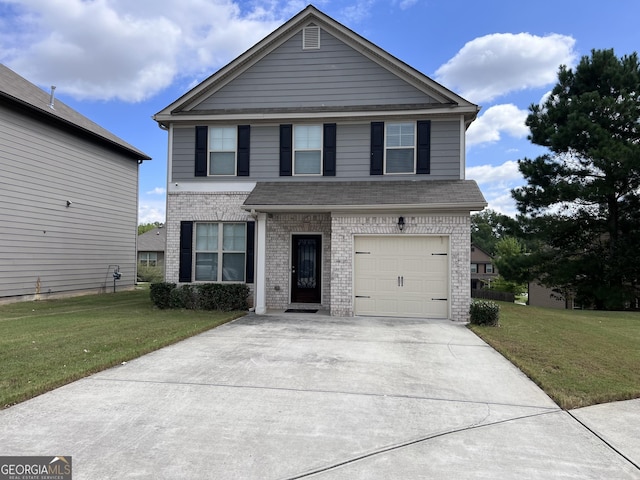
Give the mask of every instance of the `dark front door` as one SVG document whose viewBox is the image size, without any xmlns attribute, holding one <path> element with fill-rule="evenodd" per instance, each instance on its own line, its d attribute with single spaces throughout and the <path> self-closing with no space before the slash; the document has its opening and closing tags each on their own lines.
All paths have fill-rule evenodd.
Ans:
<svg viewBox="0 0 640 480">
<path fill-rule="evenodd" d="M 292 303 L 321 303 L 321 235 L 294 235 L 292 241 L 292 286 L 291 299 Z"/>
</svg>

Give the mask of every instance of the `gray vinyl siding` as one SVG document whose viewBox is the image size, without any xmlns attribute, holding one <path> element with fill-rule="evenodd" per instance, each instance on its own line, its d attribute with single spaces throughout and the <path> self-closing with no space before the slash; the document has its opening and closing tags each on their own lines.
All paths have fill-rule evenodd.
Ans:
<svg viewBox="0 0 640 480">
<path fill-rule="evenodd" d="M 323 30 L 321 34 L 321 48 L 317 50 L 302 50 L 302 31 L 295 35 L 194 108 L 194 110 L 244 109 L 294 108 L 339 106 L 343 107 L 377 105 L 430 104 L 438 102 L 432 98 Z"/>
<path fill-rule="evenodd" d="M 59 294 L 83 291 L 109 291 L 113 288 L 112 265 L 119 265 L 123 278 L 117 282 L 119 288 L 132 286 L 135 282 L 137 222 L 137 162 L 107 148 L 85 140 L 71 133 L 0 105 L 0 298 L 38 294 Z M 66 207 L 67 199 L 73 203 Z"/>
<path fill-rule="evenodd" d="M 373 181 L 396 180 L 413 176 L 397 175 L 370 176 L 370 123 L 354 124 L 338 124 L 336 141 L 337 163 L 335 177 L 302 176 L 286 177 L 279 177 L 279 126 L 275 125 L 264 126 L 258 125 L 251 127 L 250 163 L 250 177 L 194 177 L 195 139 L 195 127 L 173 128 L 172 181 L 207 182 L 234 182 L 246 180 L 257 181 L 306 181 L 353 181 L 364 180 Z M 422 179 L 447 180 L 460 178 L 460 121 L 432 121 L 431 139 L 431 174 L 414 176 Z"/>
</svg>

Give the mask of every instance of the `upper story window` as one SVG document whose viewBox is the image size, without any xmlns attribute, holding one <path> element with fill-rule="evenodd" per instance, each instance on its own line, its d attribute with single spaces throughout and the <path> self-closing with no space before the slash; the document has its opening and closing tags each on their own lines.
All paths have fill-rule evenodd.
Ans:
<svg viewBox="0 0 640 480">
<path fill-rule="evenodd" d="M 236 175 L 236 159 L 237 137 L 237 127 L 209 127 L 209 175 Z"/>
<path fill-rule="evenodd" d="M 403 173 L 407 173 L 411 174 L 415 173 L 415 123 L 387 123 L 385 137 L 385 174 Z"/>
<path fill-rule="evenodd" d="M 408 122 L 371 122 L 371 128 L 370 175 L 403 174 L 430 174 L 431 140 L 431 120 L 419 120 Z"/>
<path fill-rule="evenodd" d="M 295 125 L 293 134 L 294 140 L 294 164 L 293 171 L 294 175 L 321 175 L 322 173 L 323 130 L 322 125 Z"/>
</svg>

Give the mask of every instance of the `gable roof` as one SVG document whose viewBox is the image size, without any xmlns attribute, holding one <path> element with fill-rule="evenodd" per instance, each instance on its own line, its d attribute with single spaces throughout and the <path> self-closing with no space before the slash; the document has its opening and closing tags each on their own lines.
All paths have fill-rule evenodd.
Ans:
<svg viewBox="0 0 640 480">
<path fill-rule="evenodd" d="M 255 64 L 303 29 L 307 25 L 312 22 L 379 65 L 440 102 L 437 106 L 445 113 L 464 114 L 467 125 L 474 120 L 479 110 L 478 106 L 466 100 L 367 40 L 314 7 L 310 5 L 251 48 L 152 117 L 162 126 L 178 116 L 185 120 L 198 120 L 204 113 L 195 111 L 194 107 Z M 322 109 L 317 111 L 336 111 L 336 109 Z M 430 109 L 437 113 L 432 105 Z M 353 115 L 354 111 L 348 112 Z"/>
<path fill-rule="evenodd" d="M 281 182 L 258 182 L 243 204 L 244 210 L 254 210 L 262 212 L 301 211 L 345 211 L 356 210 L 386 211 L 399 209 L 408 210 L 481 210 L 488 205 L 474 180 L 450 180 L 416 181 L 402 181 L 323 182 L 290 182 L 285 185 Z"/>
<path fill-rule="evenodd" d="M 55 100 L 53 108 L 51 104 L 51 95 L 25 79 L 4 65 L 0 63 L 0 98 L 7 101 L 16 106 L 22 106 L 33 114 L 59 122 L 73 129 L 77 134 L 89 137 L 107 144 L 134 159 L 141 160 L 151 160 L 149 156 L 144 153 L 79 113 L 59 100 Z"/>
<path fill-rule="evenodd" d="M 144 233 L 137 237 L 137 251 L 141 252 L 150 251 L 164 251 L 166 244 L 166 228 L 162 227 L 158 227 Z"/>
</svg>

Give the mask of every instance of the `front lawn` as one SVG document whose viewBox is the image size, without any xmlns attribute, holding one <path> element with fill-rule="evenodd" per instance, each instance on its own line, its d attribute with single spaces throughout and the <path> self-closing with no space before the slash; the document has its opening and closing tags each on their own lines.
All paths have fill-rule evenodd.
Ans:
<svg viewBox="0 0 640 480">
<path fill-rule="evenodd" d="M 501 302 L 497 302 L 500 306 L 500 327 L 469 326 L 473 331 L 518 367 L 544 390 L 561 408 L 570 409 L 594 404 L 640 397 L 640 312 L 613 312 L 547 309 Z"/>
<path fill-rule="evenodd" d="M 182 310 L 159 310 L 153 307 L 147 289 L 112 294 L 94 295 L 61 300 L 16 303 L 0 306 L 0 364 L 2 373 L 0 377 L 0 408 L 4 408 L 70 382 L 129 360 L 202 332 L 241 316 L 245 312 L 221 312 Z"/>
</svg>

